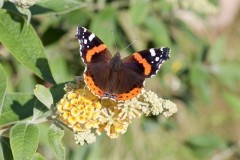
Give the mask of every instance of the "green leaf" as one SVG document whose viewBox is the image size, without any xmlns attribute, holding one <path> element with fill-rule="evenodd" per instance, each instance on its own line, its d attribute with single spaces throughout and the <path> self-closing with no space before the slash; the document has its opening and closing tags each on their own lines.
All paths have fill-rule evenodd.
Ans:
<svg viewBox="0 0 240 160">
<path fill-rule="evenodd" d="M 145 24 L 148 29 L 151 33 L 153 40 L 156 45 L 160 47 L 161 46 L 169 46 L 169 48 L 171 44 L 170 37 L 170 36 L 168 32 L 167 27 L 160 19 L 153 16 L 150 16 L 152 17 L 148 17 L 145 21 Z"/>
<path fill-rule="evenodd" d="M 39 99 L 38 100 L 48 107 L 50 110 L 50 108 L 53 104 L 53 98 L 50 91 L 48 91 L 50 90 L 41 85 L 36 85 L 36 89 L 35 87 L 34 92 L 35 96 Z"/>
<path fill-rule="evenodd" d="M 33 77 L 32 73 L 25 67 L 16 61 L 15 62 L 15 66 L 18 78 L 18 82 L 17 89 L 18 92 L 29 93 L 33 94 L 33 88 L 35 87 L 36 83 L 36 79 L 34 78 Z"/>
<path fill-rule="evenodd" d="M 34 104 L 33 115 L 33 119 L 32 117 L 33 120 L 36 119 L 41 116 L 46 112 L 50 110 L 42 103 L 37 99 L 36 100 Z"/>
<path fill-rule="evenodd" d="M 201 98 L 207 103 L 210 102 L 211 98 L 210 100 L 211 94 L 211 90 L 209 90 L 209 84 L 207 80 L 208 80 L 209 76 L 204 68 L 201 63 L 197 63 L 193 65 L 192 66 L 190 72 L 190 82 L 193 86 L 197 92 L 195 93 L 200 94 Z"/>
<path fill-rule="evenodd" d="M 229 88 L 234 90 L 235 88 L 236 90 L 236 85 L 240 84 L 239 83 L 240 77 L 240 72 L 236 72 L 236 68 L 238 68 L 240 67 L 239 63 L 235 62 L 233 62 L 229 61 L 229 62 L 220 63 L 219 65 L 216 65 L 216 74 L 218 79 L 217 80 L 221 82 L 225 85 L 229 87 Z"/>
<path fill-rule="evenodd" d="M 202 65 L 203 64 L 197 63 L 191 66 L 190 75 L 190 81 L 192 85 L 197 86 L 203 82 L 205 82 L 207 79 L 207 73 L 204 69 Z"/>
<path fill-rule="evenodd" d="M 88 10 L 77 10 L 70 12 L 66 14 L 62 15 L 63 18 L 66 23 L 72 26 L 86 26 L 86 24 L 87 24 L 92 13 L 93 12 L 89 12 Z"/>
<path fill-rule="evenodd" d="M 217 40 L 210 49 L 209 53 L 208 54 L 208 60 L 212 63 L 217 63 L 224 58 L 224 56 L 226 45 L 226 39 L 225 37 L 221 37 L 217 39 Z"/>
<path fill-rule="evenodd" d="M 116 12 L 114 8 L 108 7 L 106 8 L 105 8 L 99 12 L 93 17 L 92 22 L 90 26 L 90 30 L 96 34 L 99 38 L 103 40 L 106 45 L 110 47 L 113 46 L 114 41 L 113 40 L 111 31 L 113 31 L 114 33 L 115 26 Z"/>
<path fill-rule="evenodd" d="M 211 155 L 212 155 L 213 151 L 217 149 L 219 149 L 225 147 L 226 144 L 225 143 L 223 140 L 215 135 L 209 134 L 206 134 L 197 136 L 191 138 L 186 141 L 186 145 L 193 150 L 196 155 L 200 157 L 207 157 Z"/>
<path fill-rule="evenodd" d="M 34 160 L 45 160 L 45 158 L 39 153 L 35 153 L 33 158 L 31 159 Z"/>
<path fill-rule="evenodd" d="M 64 130 L 63 130 L 54 124 L 52 124 L 49 129 L 48 136 L 50 145 L 54 152 L 56 157 L 61 160 L 64 160 L 65 158 L 65 149 L 62 144 L 61 141 L 62 138 L 64 134 Z"/>
<path fill-rule="evenodd" d="M 0 159 L 3 160 L 13 160 L 13 157 L 12 152 L 10 146 L 10 142 L 9 138 L 2 136 L 1 135 L 0 142 Z"/>
<path fill-rule="evenodd" d="M 12 94 L 6 94 L 5 100 L 3 105 L 3 109 L 1 114 L 0 117 L 0 125 L 7 124 L 9 123 L 18 121 L 29 117 L 32 116 L 33 112 L 33 109 L 35 100 L 33 95 L 29 94 L 18 93 L 14 93 Z"/>
<path fill-rule="evenodd" d="M 30 23 L 31 17 L 32 16 L 31 11 L 27 8 L 23 8 L 16 6 L 17 10 L 22 14 L 27 16 L 27 25 L 31 24 Z"/>
<path fill-rule="evenodd" d="M 54 100 L 54 104 L 55 103 L 59 102 L 61 98 L 62 98 L 65 93 L 64 88 L 66 83 L 63 83 L 56 85 L 50 88 L 50 90 L 52 94 Z"/>
<path fill-rule="evenodd" d="M 139 25 L 146 20 L 148 15 L 149 15 L 150 7 L 149 2 L 147 1 L 141 0 L 137 0 L 139 1 L 134 1 L 136 2 L 132 4 L 130 9 L 130 13 L 132 21 L 134 25 Z"/>
<path fill-rule="evenodd" d="M 7 80 L 6 76 L 5 71 L 1 64 L 0 65 L 0 113 L 1 115 L 2 108 L 4 101 L 6 91 L 7 85 Z"/>
<path fill-rule="evenodd" d="M 38 1 L 34 6 L 33 5 L 30 9 L 33 15 L 39 14 L 50 13 L 67 13 L 74 10 L 78 9 L 86 5 L 82 4 L 84 3 L 74 0 L 40 0 L 42 1 Z"/>
<path fill-rule="evenodd" d="M 58 48 L 60 47 L 58 45 L 57 48 L 55 47 L 51 49 L 47 49 L 47 52 L 51 53 L 49 54 L 56 52 L 54 53 L 59 53 L 55 55 L 50 57 L 49 61 L 52 72 L 55 79 L 57 83 L 62 83 L 64 82 L 73 80 L 73 77 L 70 73 L 68 69 L 68 65 L 66 61 L 66 58 L 60 53 L 64 52 Z M 59 71 L 61 71 L 61 74 L 59 74 Z"/>
<path fill-rule="evenodd" d="M 240 113 L 240 97 L 235 94 L 228 92 L 224 92 L 223 95 L 223 97 L 228 103 L 236 112 Z"/>
<path fill-rule="evenodd" d="M 38 116 L 48 110 L 42 106 L 42 104 L 35 103 L 36 99 L 32 94 L 18 93 L 13 93 L 11 94 L 6 94 L 2 112 L 0 116 L 0 125 L 2 125 L 14 122 L 31 117 L 33 114 L 33 108 L 36 107 L 35 109 L 39 111 L 41 110 L 41 113 L 40 113 L 35 116 Z M 64 93 L 65 93 L 63 89 L 65 84 L 63 83 L 64 84 L 57 85 L 52 87 L 50 90 L 53 96 L 54 102 L 55 103 L 59 102 L 59 100 L 63 97 Z"/>
<path fill-rule="evenodd" d="M 52 106 L 53 102 L 55 100 L 56 102 L 53 103 L 57 103 L 62 97 L 64 93 L 63 92 L 62 94 L 64 85 L 57 85 L 51 88 L 50 90 L 41 85 L 36 85 L 36 89 L 34 91 L 35 95 L 40 98 L 36 99 L 36 100 L 34 104 L 33 115 L 33 119 L 35 119 L 41 116 L 46 112 L 49 111 L 47 114 L 47 115 L 52 114 L 52 110 L 50 110 L 48 109 Z M 52 93 L 53 95 L 54 93 L 54 99 L 53 101 Z M 45 107 L 48 105 L 49 105 L 49 107 Z M 41 99 L 42 99 L 42 101 L 38 100 Z M 61 95 L 58 94 L 60 93 Z M 62 89 L 62 93 L 61 91 Z M 46 116 L 45 114 L 44 116 Z"/>
<path fill-rule="evenodd" d="M 42 44 L 39 38 L 35 32 L 32 26 L 30 25 L 27 26 L 27 22 L 21 17 L 4 10 L 1 9 L 0 12 L 0 42 L 8 49 L 10 53 L 14 55 L 17 60 L 34 73 L 41 78 L 51 83 L 55 83 L 55 82 L 52 76 L 46 55 Z"/>
<path fill-rule="evenodd" d="M 38 146 L 39 136 L 39 132 L 38 127 L 32 124 L 17 124 L 13 126 L 10 131 L 10 141 L 11 147 L 13 154 L 14 159 L 19 160 L 31 160 L 34 155 L 34 154 L 36 151 Z"/>
</svg>

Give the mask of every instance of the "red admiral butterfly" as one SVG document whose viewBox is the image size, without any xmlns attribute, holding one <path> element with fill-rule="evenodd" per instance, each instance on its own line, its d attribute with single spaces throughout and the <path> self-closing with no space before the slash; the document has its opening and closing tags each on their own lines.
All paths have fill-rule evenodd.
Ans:
<svg viewBox="0 0 240 160">
<path fill-rule="evenodd" d="M 113 57 L 104 43 L 93 33 L 89 31 L 83 27 L 77 27 L 76 37 L 80 44 L 80 54 L 82 59 L 86 66 L 84 73 L 84 80 L 88 88 L 96 95 L 101 98 L 110 98 L 118 101 L 123 100 L 127 100 L 131 99 L 139 94 L 142 90 L 145 78 L 149 78 L 157 73 L 159 69 L 161 64 L 166 60 L 170 58 L 170 49 L 166 47 L 162 48 L 152 48 L 148 50 L 139 51 L 125 58 L 121 59 L 120 55 L 121 54 L 117 52 Z"/>
</svg>

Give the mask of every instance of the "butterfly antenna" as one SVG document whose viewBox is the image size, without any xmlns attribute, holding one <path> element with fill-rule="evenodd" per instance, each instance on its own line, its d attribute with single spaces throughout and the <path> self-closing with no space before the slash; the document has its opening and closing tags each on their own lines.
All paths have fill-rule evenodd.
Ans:
<svg viewBox="0 0 240 160">
<path fill-rule="evenodd" d="M 116 41 L 113 30 L 111 30 L 114 42 L 116 52 L 117 51 L 118 53 L 118 49 L 117 46 Z"/>
<path fill-rule="evenodd" d="M 139 37 L 136 37 L 134 40 L 123 49 L 120 51 L 123 52 L 125 50 L 138 40 Z"/>
</svg>

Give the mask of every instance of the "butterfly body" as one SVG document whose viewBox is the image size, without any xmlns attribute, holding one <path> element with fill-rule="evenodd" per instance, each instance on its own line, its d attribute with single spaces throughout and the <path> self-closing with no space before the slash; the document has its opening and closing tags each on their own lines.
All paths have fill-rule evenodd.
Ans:
<svg viewBox="0 0 240 160">
<path fill-rule="evenodd" d="M 154 48 L 147 50 L 140 51 L 122 59 L 118 51 L 113 57 L 104 43 L 96 36 L 93 33 L 82 27 L 78 27 L 77 30 L 76 37 L 79 41 L 80 45 L 80 54 L 83 61 L 86 65 L 84 76 L 84 80 L 88 88 L 96 95 L 101 98 L 110 98 L 118 101 L 127 100 L 131 99 L 141 93 L 144 83 L 145 79 L 150 77 L 156 74 L 159 68 L 163 61 L 169 59 L 170 49 L 168 48 Z"/>
</svg>

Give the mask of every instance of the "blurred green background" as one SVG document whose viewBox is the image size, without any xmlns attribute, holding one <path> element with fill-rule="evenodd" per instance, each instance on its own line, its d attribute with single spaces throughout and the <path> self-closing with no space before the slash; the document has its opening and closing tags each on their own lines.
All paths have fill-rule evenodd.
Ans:
<svg viewBox="0 0 240 160">
<path fill-rule="evenodd" d="M 91 159 L 132 160 L 138 159 L 161 160 L 240 160 L 240 70 L 240 51 L 240 0 L 232 0 L 230 4 L 228 0 L 106 0 L 88 0 L 84 1 L 70 0 L 51 0 L 49 1 L 41 1 L 30 8 L 32 15 L 30 24 L 34 27 L 44 46 L 49 61 L 53 76 L 58 84 L 73 80 L 75 76 L 82 75 L 84 65 L 79 55 L 79 44 L 75 38 L 76 26 L 82 26 L 88 28 L 104 41 L 113 54 L 116 52 L 112 35 L 112 30 L 115 37 L 118 50 L 120 51 L 137 38 L 137 41 L 121 53 L 122 57 L 129 55 L 135 51 L 166 46 L 171 48 L 171 59 L 162 66 L 157 76 L 146 81 L 146 90 L 152 90 L 161 97 L 171 100 L 177 104 L 179 109 L 177 114 L 167 119 L 162 116 L 137 119 L 131 124 L 127 132 L 118 138 L 111 140 L 103 134 L 95 144 L 81 146 L 75 145 L 71 132 L 67 130 L 63 141 L 67 151 L 67 160 Z M 6 49 L 0 43 L 0 60 L 7 74 L 8 84 L 7 92 L 16 92 L 33 93 L 34 86 L 38 83 L 50 85 L 35 76 L 8 53 Z M 48 145 L 46 131 L 50 124 L 43 124 L 39 125 L 41 133 L 39 151 L 46 159 L 55 159 Z M 3 7 L 19 14 L 12 3 L 6 1 Z"/>
</svg>

